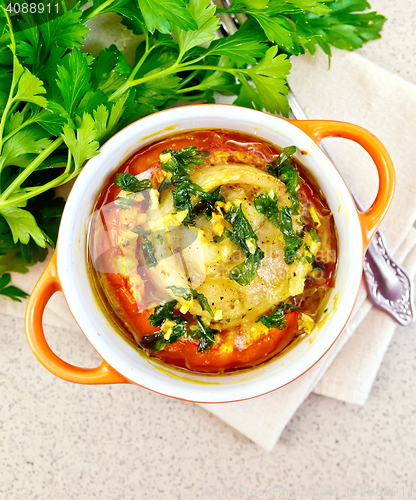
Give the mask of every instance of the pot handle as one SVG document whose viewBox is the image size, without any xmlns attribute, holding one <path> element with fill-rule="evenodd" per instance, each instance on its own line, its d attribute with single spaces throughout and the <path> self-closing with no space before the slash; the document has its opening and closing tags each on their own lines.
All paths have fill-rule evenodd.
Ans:
<svg viewBox="0 0 416 500">
<path fill-rule="evenodd" d="M 50 348 L 45 338 L 42 322 L 44 310 L 49 300 L 55 292 L 62 290 L 57 272 L 56 261 L 56 252 L 55 252 L 29 298 L 26 310 L 25 319 L 25 327 L 27 339 L 31 349 L 41 364 L 54 375 L 67 381 L 76 383 L 87 384 L 100 384 L 131 383 L 111 367 L 103 360 L 101 364 L 95 368 L 89 369 L 77 367 L 66 362 L 57 356 Z"/>
<path fill-rule="evenodd" d="M 319 145 L 322 139 L 329 137 L 340 137 L 352 140 L 359 144 L 366 150 L 373 160 L 378 171 L 379 181 L 378 191 L 373 203 L 366 211 L 362 212 L 357 209 L 362 231 L 364 250 L 366 250 L 373 236 L 390 206 L 394 193 L 396 180 L 394 167 L 391 159 L 386 149 L 379 139 L 367 130 L 359 126 L 345 122 L 333 121 L 312 121 L 308 120 L 304 121 L 292 120 L 291 122 L 301 129 Z"/>
</svg>

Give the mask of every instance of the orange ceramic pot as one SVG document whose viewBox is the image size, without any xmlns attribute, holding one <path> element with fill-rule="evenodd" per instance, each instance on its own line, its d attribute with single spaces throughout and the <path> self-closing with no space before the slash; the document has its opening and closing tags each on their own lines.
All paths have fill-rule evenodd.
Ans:
<svg viewBox="0 0 416 500">
<path fill-rule="evenodd" d="M 277 389 L 293 381 L 312 367 L 331 347 L 339 337 L 352 311 L 361 281 L 363 257 L 370 240 L 388 209 L 394 193 L 395 177 L 392 162 L 385 148 L 373 134 L 358 126 L 337 121 L 290 121 L 257 111 L 240 107 L 216 104 L 189 106 L 167 110 L 146 117 L 132 124 L 111 138 L 101 149 L 100 154 L 89 161 L 77 179 L 66 204 L 61 224 L 57 249 L 29 299 L 25 321 L 27 338 L 35 355 L 45 368 L 62 379 L 82 384 L 134 383 L 162 394 L 190 401 L 219 403 L 248 399 Z M 220 128 L 255 135 L 282 148 L 293 144 L 306 153 L 298 158 L 319 184 L 333 213 L 338 234 L 339 251 L 336 283 L 329 299 L 326 315 L 307 338 L 285 353 L 264 364 L 248 370 L 220 375 L 211 375 L 187 372 L 148 357 L 126 341 L 116 330 L 112 322 L 99 304 L 91 282 L 87 260 L 87 238 L 88 224 L 95 201 L 108 176 L 117 169 L 137 150 L 148 144 L 182 131 Z M 49 347 L 45 339 L 42 324 L 43 312 L 50 297 L 57 291 L 62 291 L 70 310 L 81 329 L 103 359 L 99 367 L 92 369 L 79 368 L 60 359 Z M 375 163 L 379 177 L 378 193 L 371 207 L 364 212 L 358 211 L 347 187 L 338 171 L 318 145 L 324 137 L 343 137 L 358 143 L 366 149 Z"/>
</svg>

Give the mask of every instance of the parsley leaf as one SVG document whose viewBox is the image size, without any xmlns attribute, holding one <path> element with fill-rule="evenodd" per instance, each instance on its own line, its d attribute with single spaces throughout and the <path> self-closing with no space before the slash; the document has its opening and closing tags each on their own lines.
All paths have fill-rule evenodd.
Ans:
<svg viewBox="0 0 416 500">
<path fill-rule="evenodd" d="M 189 0 L 188 10 L 194 21 L 196 26 L 190 30 L 184 31 L 179 25 L 172 28 L 175 35 L 178 41 L 180 49 L 180 53 L 179 58 L 182 59 L 183 55 L 192 48 L 210 41 L 215 37 L 215 32 L 219 26 L 219 20 L 214 16 L 216 8 L 211 4 L 210 0 Z"/>
<path fill-rule="evenodd" d="M 147 335 L 142 337 L 139 343 L 139 346 L 145 349 L 149 350 L 153 353 L 157 352 L 161 350 L 165 347 L 166 343 L 166 341 L 162 333 L 158 333 L 160 334 L 151 335 Z"/>
<path fill-rule="evenodd" d="M 226 228 L 226 236 L 243 251 L 243 253 L 248 257 L 251 253 L 247 241 L 251 241 L 254 245 L 258 238 L 244 214 L 241 205 L 237 205 L 233 204 L 230 209 L 225 219 L 230 222 L 233 228 L 233 232 L 232 232 Z"/>
<path fill-rule="evenodd" d="M 144 241 L 141 243 L 141 247 L 143 254 L 143 256 L 145 261 L 145 265 L 148 269 L 149 268 L 157 266 L 157 260 L 155 256 L 155 249 L 152 242 L 147 237 L 146 235 L 142 234 L 142 237 Z"/>
<path fill-rule="evenodd" d="M 285 313 L 294 310 L 301 310 L 300 308 L 294 305 L 284 302 L 280 302 L 271 312 L 269 315 L 264 315 L 259 318 L 256 322 L 260 322 L 264 324 L 267 328 L 276 328 L 281 330 L 287 327 L 285 320 Z"/>
<path fill-rule="evenodd" d="M 195 220 L 195 215 L 193 212 L 193 204 L 191 199 L 191 195 L 198 197 L 204 200 L 211 200 L 214 196 L 202 189 L 199 185 L 192 183 L 189 174 L 186 172 L 194 169 L 194 165 L 202 165 L 206 160 L 210 153 L 206 151 L 198 151 L 197 146 L 190 146 L 177 151 L 164 149 L 161 155 L 169 155 L 171 156 L 161 163 L 162 169 L 166 171 L 172 172 L 171 184 L 177 188 L 172 194 L 175 207 L 178 211 L 188 210 L 187 215 L 182 223 L 185 225 L 192 225 Z"/>
<path fill-rule="evenodd" d="M 45 98 L 39 94 L 45 94 L 46 92 L 42 81 L 30 72 L 26 67 L 24 70 L 16 58 L 15 62 L 16 70 L 22 73 L 18 82 L 17 90 L 16 94 L 13 98 L 14 101 L 24 101 L 33 103 L 43 107 L 45 107 L 47 102 Z"/>
<path fill-rule="evenodd" d="M 240 29 L 230 36 L 222 38 L 211 43 L 207 55 L 222 55 L 235 60 L 240 63 L 256 64 L 258 59 L 262 58 L 267 50 L 266 39 L 262 40 L 261 31 L 254 26 L 249 28 L 249 23 L 245 23 Z"/>
<path fill-rule="evenodd" d="M 236 74 L 241 84 L 241 89 L 238 97 L 233 103 L 241 106 L 252 107 L 259 110 L 266 110 L 272 113 L 280 113 L 287 117 L 289 108 L 286 96 L 288 92 L 286 77 L 289 73 L 291 68 L 291 63 L 285 54 L 277 54 L 279 48 L 275 46 L 268 49 L 263 59 L 256 65 L 243 71 L 237 71 Z M 254 87 L 248 82 L 247 76 L 253 81 Z"/>
<path fill-rule="evenodd" d="M 91 67 L 91 78 L 94 90 L 100 90 L 106 93 L 110 93 L 126 82 L 126 77 L 131 73 L 131 69 L 126 62 L 124 54 L 114 45 L 112 45 L 108 48 L 100 51 L 99 55 L 94 61 Z"/>
<path fill-rule="evenodd" d="M 208 221 L 212 218 L 212 214 L 216 211 L 216 205 L 215 205 L 217 201 L 225 201 L 224 197 L 218 193 L 220 193 L 221 186 L 220 186 L 212 192 L 210 198 L 201 199 L 201 200 L 194 208 L 194 213 L 197 215 L 203 214 Z"/>
<path fill-rule="evenodd" d="M 198 28 L 197 24 L 186 7 L 184 0 L 138 0 L 140 8 L 142 13 L 148 30 L 153 34 L 156 29 L 162 33 L 170 33 L 172 26 L 176 26 L 185 31 Z"/>
<path fill-rule="evenodd" d="M 256 247 L 255 253 L 248 256 L 245 261 L 231 269 L 229 276 L 231 280 L 232 279 L 242 286 L 246 286 L 257 277 L 258 270 L 261 264 L 261 260 L 262 260 L 264 256 L 264 252 L 258 247 Z"/>
<path fill-rule="evenodd" d="M 52 112 L 47 109 L 44 109 L 39 112 L 33 115 L 30 120 L 39 125 L 53 136 L 58 136 L 60 133 L 64 124 L 65 124 L 65 119 L 61 116 Z"/>
<path fill-rule="evenodd" d="M 31 213 L 26 210 L 15 206 L 0 208 L 0 214 L 7 222 L 12 232 L 14 244 L 19 240 L 26 245 L 29 241 L 30 237 L 32 237 L 37 245 L 44 248 L 46 245 L 44 234 L 38 226 L 34 217 Z"/>
<path fill-rule="evenodd" d="M 178 150 L 178 151 L 164 149 L 161 154 L 166 154 L 170 153 L 171 157 L 167 160 L 162 163 L 162 169 L 166 171 L 174 172 L 178 168 L 182 170 L 188 171 L 194 169 L 193 165 L 202 165 L 210 154 L 208 151 L 199 151 L 196 146 L 190 146 Z"/>
<path fill-rule="evenodd" d="M 299 214 L 299 202 L 298 198 L 296 194 L 299 186 L 299 174 L 296 168 L 291 164 L 287 161 L 279 170 L 279 178 L 286 186 L 292 202 L 291 208 L 292 214 Z"/>
<path fill-rule="evenodd" d="M 70 116 L 72 116 L 78 104 L 86 92 L 91 88 L 90 76 L 90 71 L 88 66 L 87 55 L 79 50 L 78 49 L 74 49 L 62 59 L 61 63 L 57 69 L 57 75 L 58 79 L 56 83 L 59 88 L 62 95 L 65 108 Z"/>
<path fill-rule="evenodd" d="M 69 125 L 64 125 L 62 137 L 64 141 L 74 158 L 76 170 L 80 169 L 86 160 L 98 154 L 98 150 L 99 144 L 96 140 L 96 131 L 94 127 L 94 122 L 90 114 L 84 112 L 82 119 L 77 118 L 77 129 L 76 133 Z"/>
<path fill-rule="evenodd" d="M 14 286 L 6 286 L 10 283 L 11 279 L 10 274 L 3 274 L 0 278 L 0 295 L 6 296 L 10 298 L 14 301 L 22 302 L 21 301 L 22 298 L 26 298 L 30 295 L 25 292 Z"/>
<path fill-rule="evenodd" d="M 51 48 L 55 45 L 65 48 L 70 47 L 81 47 L 82 44 L 90 29 L 81 22 L 82 12 L 78 7 L 73 7 L 72 9 L 45 23 L 39 25 L 39 29 L 47 49 Z"/>
<path fill-rule="evenodd" d="M 0 166 L 19 165 L 21 157 L 30 154 L 40 153 L 50 145 L 50 141 L 46 139 L 43 129 L 34 124 L 28 126 L 11 136 L 9 139 L 5 141 L 2 154 L 0 161 Z"/>
</svg>

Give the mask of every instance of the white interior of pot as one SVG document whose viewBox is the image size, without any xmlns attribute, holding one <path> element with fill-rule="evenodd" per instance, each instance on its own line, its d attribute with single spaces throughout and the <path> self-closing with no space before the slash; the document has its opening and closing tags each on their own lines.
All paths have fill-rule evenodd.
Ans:
<svg viewBox="0 0 416 500">
<path fill-rule="evenodd" d="M 284 385 L 298 377 L 319 360 L 337 338 L 348 319 L 354 304 L 361 276 L 362 254 L 361 230 L 353 201 L 342 179 L 328 158 L 308 136 L 294 125 L 274 116 L 243 108 L 220 105 L 202 105 L 176 108 L 151 115 L 131 125 L 109 140 L 102 148 L 100 154 L 89 161 L 76 181 L 65 208 L 59 236 L 58 253 L 58 271 L 68 305 L 81 328 L 94 347 L 109 364 L 124 376 L 137 384 L 166 395 L 199 402 L 222 402 L 246 399 L 266 393 Z M 232 130 L 250 134 L 269 141 L 282 148 L 293 144 L 308 154 L 298 156 L 299 161 L 312 173 L 323 191 L 334 216 L 339 238 L 338 268 L 336 282 L 328 303 L 325 321 L 300 343 L 283 355 L 266 364 L 243 372 L 216 376 L 185 372 L 141 355 L 116 332 L 98 304 L 88 276 L 86 253 L 88 222 L 93 205 L 108 176 L 136 151 L 144 146 L 177 132 L 215 128 Z"/>
</svg>

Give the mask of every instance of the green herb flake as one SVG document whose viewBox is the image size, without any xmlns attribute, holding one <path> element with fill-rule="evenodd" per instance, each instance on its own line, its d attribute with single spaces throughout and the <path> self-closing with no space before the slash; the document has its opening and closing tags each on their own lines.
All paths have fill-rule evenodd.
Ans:
<svg viewBox="0 0 416 500">
<path fill-rule="evenodd" d="M 197 350 L 197 352 L 203 352 L 208 353 L 212 347 L 215 342 L 215 336 L 218 332 L 218 331 L 205 326 L 200 316 L 196 316 L 197 326 L 198 324 L 198 329 L 196 332 L 196 336 L 200 338 Z"/>
<path fill-rule="evenodd" d="M 135 193 L 152 188 L 152 182 L 148 179 L 139 180 L 134 176 L 128 173 L 118 173 L 114 182 L 113 183 L 123 190 L 129 193 Z"/>
<path fill-rule="evenodd" d="M 133 199 L 125 197 L 120 197 L 115 200 L 114 203 L 117 207 L 123 210 L 129 209 L 130 208 L 135 205 L 135 201 Z"/>
<path fill-rule="evenodd" d="M 155 249 L 153 243 L 148 239 L 146 235 L 142 235 L 144 241 L 141 243 L 141 247 L 143 254 L 145 262 L 145 267 L 150 268 L 157 266 L 157 260 L 155 256 Z"/>
<path fill-rule="evenodd" d="M 173 319 L 173 312 L 177 302 L 175 299 L 170 301 L 162 301 L 160 305 L 156 308 L 154 312 L 149 318 L 149 324 L 152 326 L 159 326 L 167 319 Z"/>
<path fill-rule="evenodd" d="M 309 232 L 310 235 L 312 239 L 315 243 L 319 243 L 321 241 L 318 236 L 316 229 L 312 228 Z"/>
<path fill-rule="evenodd" d="M 290 207 L 283 207 L 280 211 L 277 204 L 277 199 L 272 199 L 268 193 L 257 195 L 254 200 L 254 204 L 257 211 L 265 215 L 271 223 L 281 231 L 285 245 L 284 252 L 284 256 L 285 262 L 289 265 L 293 263 L 296 260 L 298 251 L 301 248 L 304 235 L 302 231 L 296 232 L 294 231 L 292 218 L 292 211 Z"/>
<path fill-rule="evenodd" d="M 285 184 L 292 202 L 291 210 L 294 215 L 299 214 L 299 201 L 296 194 L 299 186 L 299 174 L 297 170 L 289 160 L 292 155 L 296 153 L 296 146 L 291 146 L 284 148 L 279 156 L 273 163 L 268 165 L 268 169 L 271 174 L 282 181 Z"/>
<path fill-rule="evenodd" d="M 208 300 L 205 296 L 194 289 L 181 287 L 172 286 L 168 286 L 167 289 L 171 290 L 175 297 L 180 297 L 185 299 L 183 300 L 190 301 L 192 297 L 197 300 L 202 309 L 206 311 L 214 318 L 214 314 L 209 304 Z"/>
<path fill-rule="evenodd" d="M 243 252 L 246 258 L 244 262 L 231 269 L 229 278 L 235 281 L 242 286 L 246 286 L 257 277 L 257 273 L 265 253 L 257 246 L 257 236 L 251 226 L 244 214 L 241 206 L 233 204 L 228 213 L 226 219 L 233 226 L 233 232 L 226 228 L 224 229 L 224 233 L 230 241 L 237 245 Z M 248 241 L 256 246 L 253 254 L 247 243 Z"/>
<path fill-rule="evenodd" d="M 281 302 L 273 309 L 269 315 L 264 315 L 259 318 L 256 322 L 260 322 L 264 324 L 267 328 L 276 328 L 281 330 L 287 327 L 285 319 L 285 314 L 290 311 L 295 310 L 302 311 L 299 307 L 289 303 Z"/>
<path fill-rule="evenodd" d="M 223 241 L 225 239 L 225 235 L 224 234 L 220 236 L 213 236 L 213 240 L 215 243 L 219 243 Z"/>
</svg>

